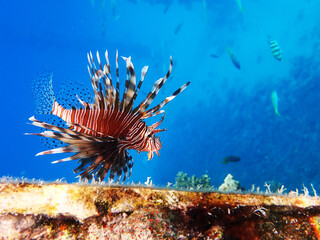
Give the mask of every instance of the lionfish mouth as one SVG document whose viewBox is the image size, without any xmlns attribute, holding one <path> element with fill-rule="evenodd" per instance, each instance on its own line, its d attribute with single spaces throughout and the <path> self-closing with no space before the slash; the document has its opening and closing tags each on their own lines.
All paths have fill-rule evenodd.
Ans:
<svg viewBox="0 0 320 240">
<path fill-rule="evenodd" d="M 94 94 L 93 100 L 87 102 L 76 95 L 80 106 L 73 106 L 66 108 L 59 104 L 54 93 L 52 85 L 52 74 L 40 75 L 34 82 L 34 88 L 37 99 L 37 113 L 58 116 L 70 127 L 63 127 L 37 120 L 33 116 L 29 119 L 32 125 L 46 129 L 40 133 L 32 133 L 30 134 L 61 141 L 66 144 L 61 147 L 51 149 L 38 153 L 37 155 L 64 153 L 74 153 L 74 155 L 52 162 L 55 163 L 76 160 L 81 164 L 73 171 L 79 174 L 82 179 L 90 180 L 93 178 L 102 181 L 109 172 L 109 181 L 113 180 L 116 174 L 118 182 L 124 172 L 123 182 L 131 175 L 133 160 L 128 151 L 133 148 L 139 152 L 148 151 L 148 159 L 152 159 L 154 151 L 158 156 L 161 145 L 159 138 L 153 135 L 166 129 L 155 129 L 163 122 L 164 117 L 158 122 L 148 127 L 143 120 L 165 112 L 161 108 L 172 100 L 190 84 L 190 81 L 183 85 L 170 96 L 151 109 L 147 110 L 150 105 L 170 75 L 173 63 L 171 57 L 169 69 L 166 75 L 155 82 L 151 90 L 143 101 L 133 109 L 133 106 L 148 69 L 147 65 L 142 69 L 140 82 L 136 85 L 136 77 L 134 67 L 130 58 L 121 57 L 126 61 L 127 75 L 124 91 L 121 98 L 119 87 L 118 51 L 116 55 L 116 72 L 117 82 L 113 83 L 111 76 L 108 54 L 106 50 L 105 55 L 106 62 L 103 66 L 97 51 L 97 65 L 94 60 L 91 51 L 88 55 L 88 69 Z M 150 134 L 151 138 L 145 137 Z"/>
</svg>

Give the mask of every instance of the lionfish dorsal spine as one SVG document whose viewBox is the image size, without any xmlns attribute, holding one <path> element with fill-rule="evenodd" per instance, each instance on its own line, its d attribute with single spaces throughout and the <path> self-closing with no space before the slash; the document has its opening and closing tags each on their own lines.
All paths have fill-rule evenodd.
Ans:
<svg viewBox="0 0 320 240">
<path fill-rule="evenodd" d="M 101 78 L 103 79 L 104 89 L 104 95 L 103 93 L 103 89 L 101 83 L 99 83 L 100 97 L 102 101 L 101 101 L 100 105 L 101 107 L 99 108 L 103 109 L 107 107 L 108 103 L 108 99 L 110 95 L 110 92 L 107 90 L 108 86 L 112 84 L 111 77 L 111 73 L 110 76 L 110 80 L 108 76 L 109 74 L 109 69 L 105 63 L 105 66 L 103 68 L 102 66 L 99 53 L 97 50 L 96 57 L 97 55 L 97 59 L 100 69 L 101 70 L 96 71 L 97 78 L 98 82 Z"/>
<path fill-rule="evenodd" d="M 107 80 L 105 86 L 106 98 L 108 103 L 112 106 L 114 106 L 117 101 L 116 96 L 117 94 L 112 83 L 112 78 L 110 65 L 108 52 L 106 49 L 105 54 L 106 63 L 104 66 L 104 73 L 106 77 Z"/>
<path fill-rule="evenodd" d="M 126 111 L 130 110 L 130 106 L 127 108 L 131 100 L 134 95 L 136 88 L 136 77 L 134 67 L 131 61 L 131 57 L 125 58 L 127 57 L 122 57 L 125 61 L 126 62 L 127 74 L 127 79 L 125 83 L 125 91 L 124 91 L 122 100 L 121 104 L 121 108 L 126 110 L 124 111 Z"/>
<path fill-rule="evenodd" d="M 94 93 L 95 105 L 99 105 L 100 99 L 102 98 L 101 94 L 99 90 L 98 81 L 100 80 L 97 74 L 96 66 L 93 59 L 91 50 L 90 53 L 87 54 L 88 62 L 90 66 L 91 74 L 89 70 L 89 73 L 91 80 L 91 84 L 94 91 Z M 89 69 L 89 65 L 88 68 Z"/>
<path fill-rule="evenodd" d="M 97 50 L 96 54 L 97 60 L 101 71 L 103 71 L 103 69 L 101 63 L 99 52 Z"/>
<path fill-rule="evenodd" d="M 113 105 L 114 101 L 114 89 L 112 85 L 112 81 L 111 77 L 109 61 L 108 57 L 108 53 L 106 50 L 106 63 L 103 68 L 102 66 L 99 53 L 96 54 L 98 63 L 100 68 L 98 71 L 97 68 L 93 58 L 92 52 L 90 51 L 87 55 L 88 60 L 91 72 L 89 70 L 89 74 L 91 78 L 91 81 L 94 92 L 95 106 L 101 109 L 105 109 L 108 105 Z M 104 90 L 103 88 L 101 82 L 101 78 L 104 85 Z"/>
<path fill-rule="evenodd" d="M 131 110 L 138 94 L 140 89 L 143 82 L 148 69 L 148 66 L 144 66 L 141 71 L 141 78 L 135 91 L 134 94 L 131 99 L 128 105 L 129 109 Z M 133 113 L 136 113 L 135 109 L 134 111 L 133 109 Z"/>
<path fill-rule="evenodd" d="M 146 106 L 148 101 L 152 101 L 152 95 L 154 95 L 153 99 L 155 96 L 155 90 L 159 84 L 162 80 L 164 78 L 161 78 L 156 81 L 155 82 L 152 89 L 151 90 L 148 94 L 146 98 L 133 110 L 133 112 L 138 113 L 140 113 L 144 111 L 147 107 Z M 150 102 L 149 104 L 151 104 Z"/>
<path fill-rule="evenodd" d="M 116 94 L 115 105 L 116 109 L 118 109 L 120 100 L 119 99 L 120 95 L 120 91 L 119 87 L 120 89 L 119 85 L 120 87 L 119 72 L 118 56 L 118 49 L 116 52 L 116 75 L 117 79 L 116 88 Z"/>
<path fill-rule="evenodd" d="M 172 71 L 173 61 L 171 56 L 170 58 L 170 63 L 168 71 L 166 75 L 162 78 L 156 81 L 152 89 L 147 96 L 143 101 L 134 111 L 138 112 L 142 114 L 150 105 L 153 101 L 156 96 L 166 81 L 169 77 Z"/>
<path fill-rule="evenodd" d="M 176 90 L 173 94 L 168 97 L 167 97 L 160 103 L 154 107 L 148 110 L 143 113 L 142 118 L 145 119 L 159 114 L 162 113 L 160 109 L 165 106 L 165 105 L 171 101 L 180 93 L 190 84 L 190 81 L 188 82 L 180 87 L 180 88 Z M 158 112 L 159 111 L 161 112 Z"/>
</svg>

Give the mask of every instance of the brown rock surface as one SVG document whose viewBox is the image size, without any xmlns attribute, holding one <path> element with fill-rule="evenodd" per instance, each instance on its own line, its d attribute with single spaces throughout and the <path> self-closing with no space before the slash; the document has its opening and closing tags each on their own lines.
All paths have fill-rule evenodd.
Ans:
<svg viewBox="0 0 320 240">
<path fill-rule="evenodd" d="M 13 182 L 11 183 L 0 183 L 0 237 L 7 239 L 250 239 L 319 239 L 320 198 L 306 196 L 270 195 L 208 192 L 196 192 L 167 189 L 159 189 L 144 187 L 73 184 L 51 183 L 52 184 L 22 183 Z"/>
</svg>

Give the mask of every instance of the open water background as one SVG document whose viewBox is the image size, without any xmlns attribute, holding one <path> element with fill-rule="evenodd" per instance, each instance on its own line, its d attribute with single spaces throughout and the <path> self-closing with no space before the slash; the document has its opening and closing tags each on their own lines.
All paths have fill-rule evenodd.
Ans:
<svg viewBox="0 0 320 240">
<path fill-rule="evenodd" d="M 190 86 L 165 107 L 166 117 L 162 125 L 168 131 L 159 134 L 163 143 L 160 155 L 147 162 L 147 153 L 136 154 L 131 151 L 135 160 L 132 175 L 128 182 L 145 182 L 149 176 L 156 185 L 165 185 L 169 182 L 174 183 L 176 174 L 180 171 L 199 176 L 206 173 L 211 177 L 211 183 L 217 188 L 229 172 L 248 190 L 252 184 L 262 187 L 266 181 L 275 181 L 290 190 L 313 184 L 318 191 L 320 184 L 320 43 L 320 2 L 316 0 L 284 0 L 280 1 L 242 0 L 242 12 L 236 0 L 192 0 L 184 1 L 138 0 L 24 1 L 2 1 L 0 10 L 1 92 L 0 96 L 1 108 L 1 161 L 0 176 L 25 177 L 49 181 L 64 178 L 69 182 L 77 181 L 72 171 L 77 166 L 76 162 L 50 164 L 61 156 L 34 156 L 45 149 L 36 136 L 23 136 L 24 132 L 38 132 L 37 128 L 26 124 L 29 117 L 35 115 L 35 107 L 30 84 L 39 73 L 47 71 L 54 73 L 54 88 L 58 90 L 63 81 L 80 82 L 90 87 L 90 81 L 87 71 L 87 51 L 103 53 L 108 48 L 113 74 L 115 69 L 115 53 L 118 48 L 120 56 L 131 56 L 138 76 L 142 67 L 148 64 L 149 70 L 139 95 L 141 100 L 149 91 L 156 80 L 165 75 L 169 65 L 169 56 L 174 58 L 174 71 L 153 103 L 157 104 L 187 81 L 191 81 Z M 282 62 L 278 61 L 273 57 L 267 39 L 267 35 L 275 39 L 282 49 Z M 275 115 L 270 95 L 274 89 L 278 94 L 280 116 Z M 227 155 L 238 155 L 241 161 L 226 165 L 220 162 Z M 227 52 L 228 46 L 241 64 L 241 71 L 234 67 Z M 125 62 L 119 59 L 121 80 L 126 78 Z M 149 125 L 160 119 L 156 117 L 148 121 Z"/>
</svg>

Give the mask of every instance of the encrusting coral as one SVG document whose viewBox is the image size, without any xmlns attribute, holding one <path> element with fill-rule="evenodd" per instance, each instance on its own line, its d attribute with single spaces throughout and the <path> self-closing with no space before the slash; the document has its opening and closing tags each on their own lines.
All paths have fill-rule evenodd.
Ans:
<svg viewBox="0 0 320 240">
<path fill-rule="evenodd" d="M 192 177 L 189 177 L 187 173 L 183 173 L 181 170 L 177 175 L 175 179 L 175 183 L 174 186 L 179 189 L 204 189 L 202 190 L 210 189 L 212 188 L 210 180 L 212 179 L 206 174 L 202 175 L 200 178 L 195 176 L 196 175 L 192 175 Z"/>
<path fill-rule="evenodd" d="M 226 178 L 224 179 L 224 183 L 221 185 L 220 185 L 218 190 L 224 192 L 234 192 L 243 190 L 243 188 L 241 188 L 239 181 L 236 181 L 231 174 L 228 174 Z"/>
</svg>

